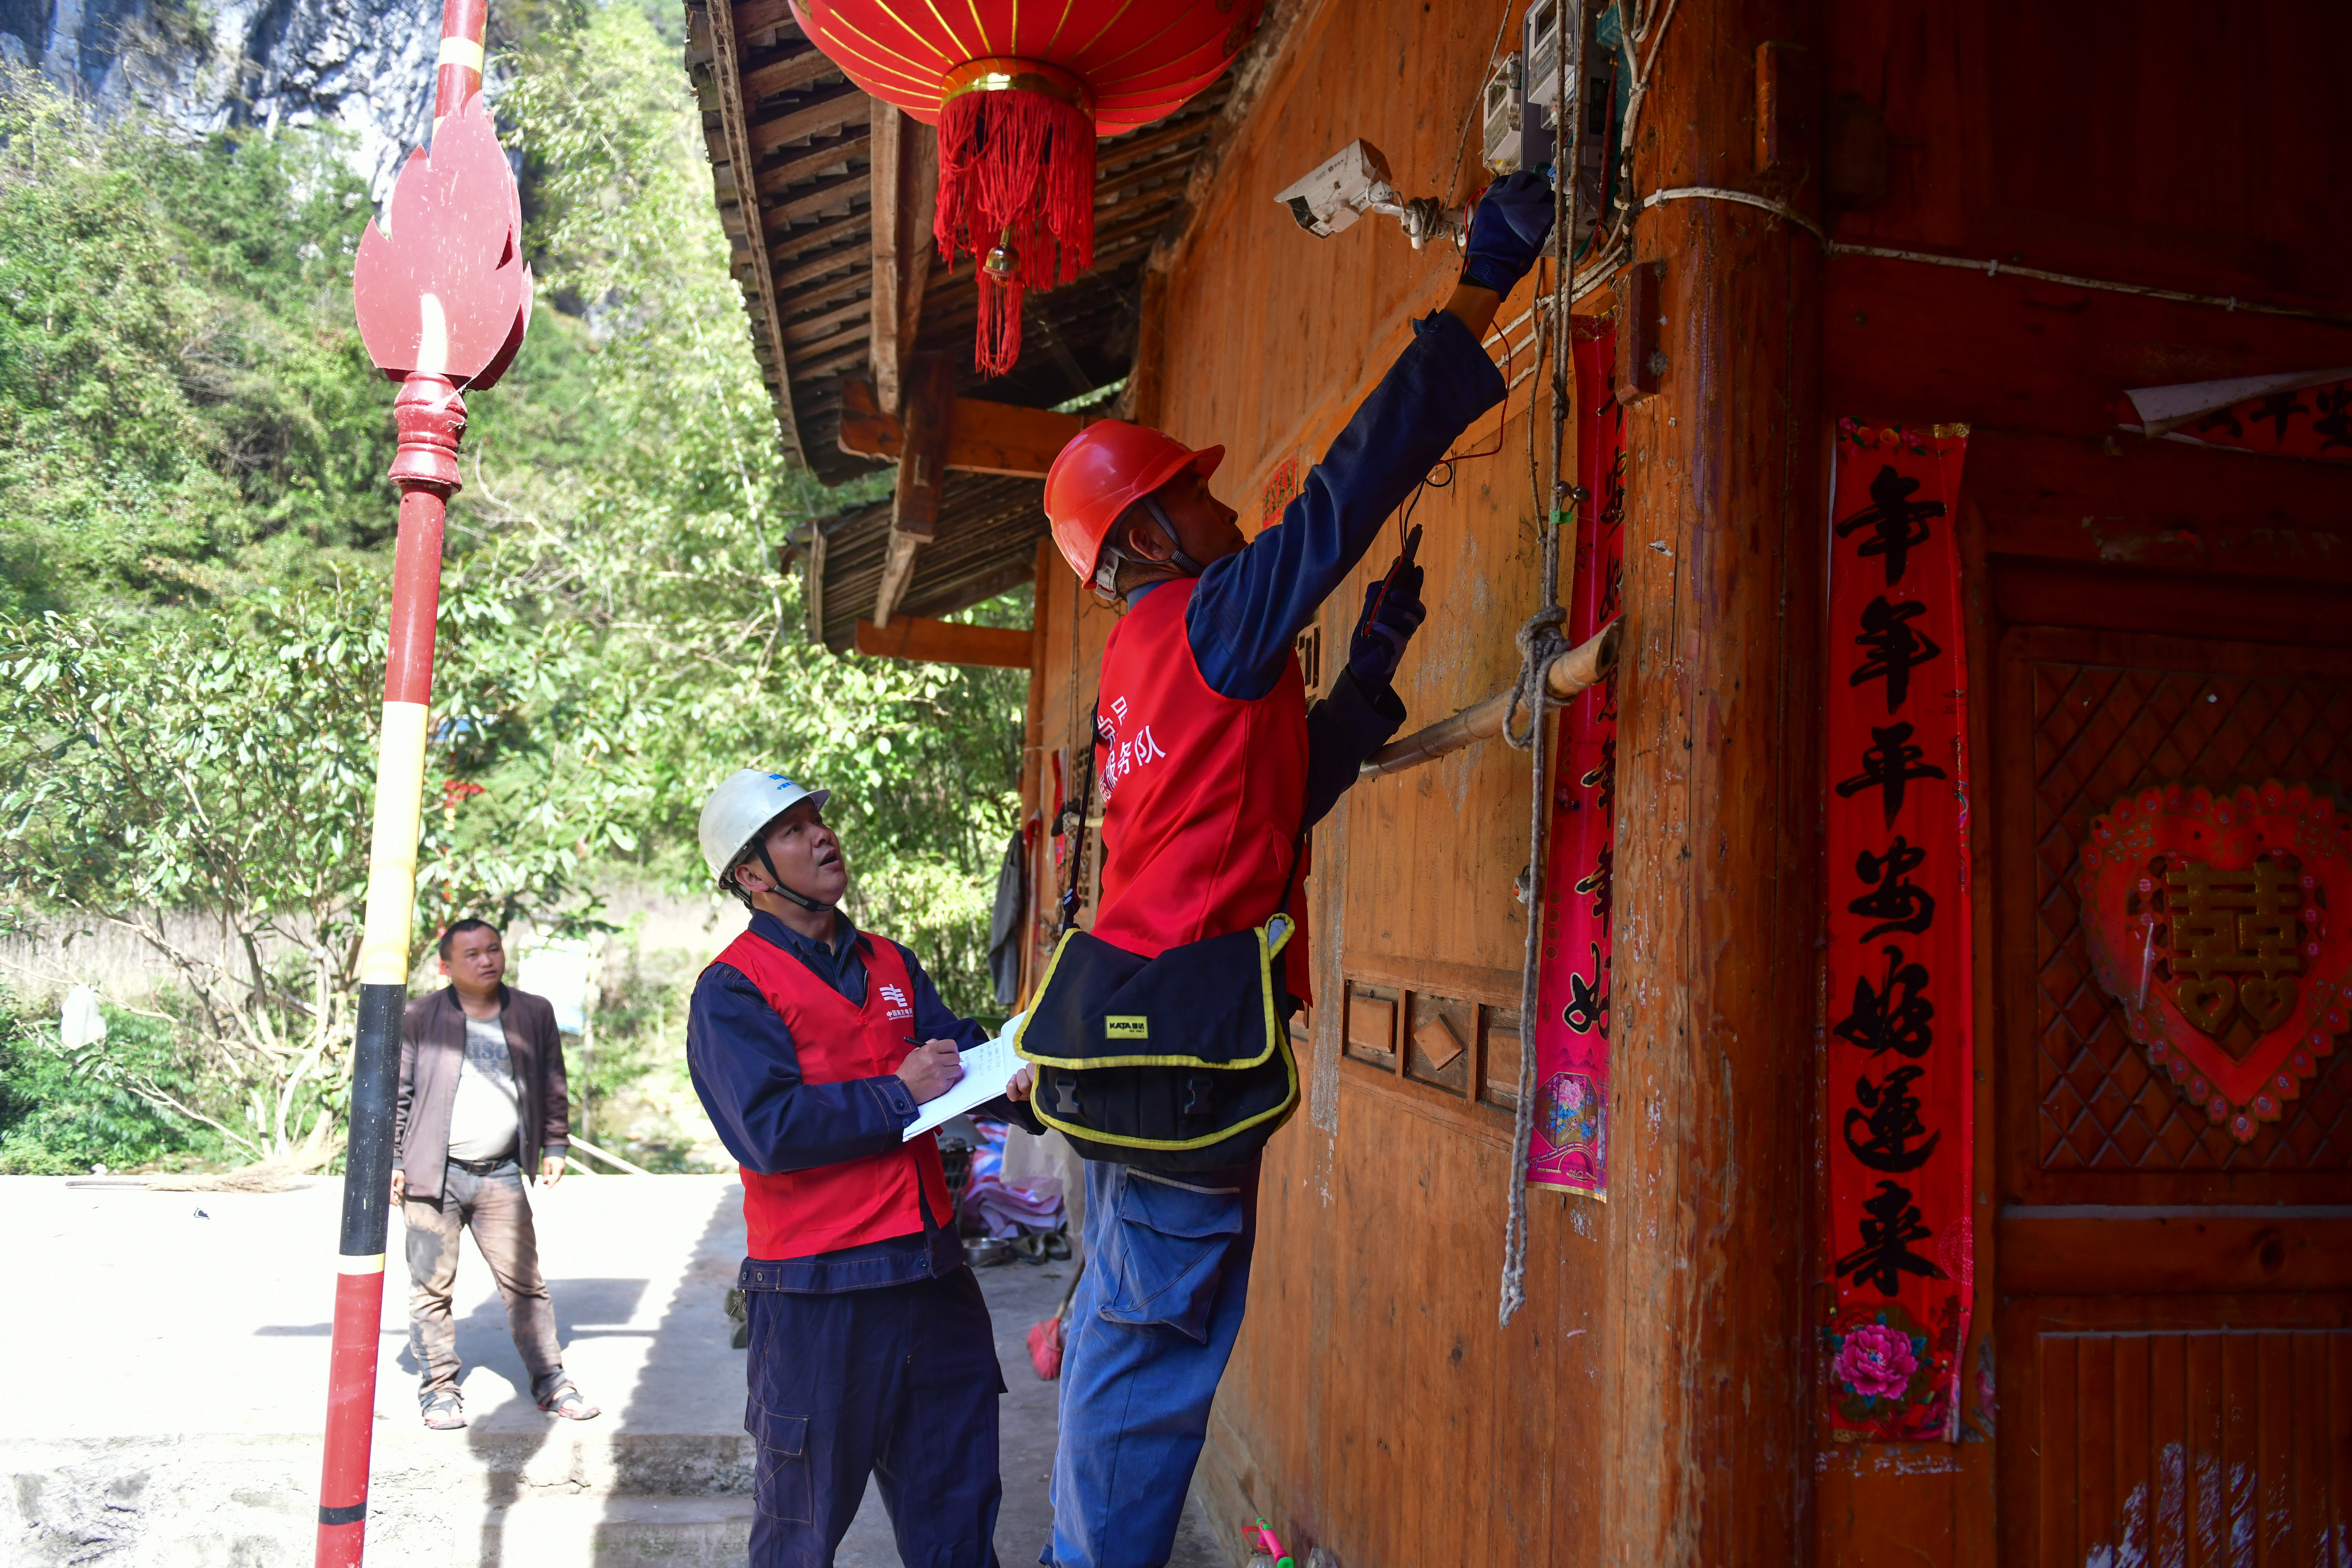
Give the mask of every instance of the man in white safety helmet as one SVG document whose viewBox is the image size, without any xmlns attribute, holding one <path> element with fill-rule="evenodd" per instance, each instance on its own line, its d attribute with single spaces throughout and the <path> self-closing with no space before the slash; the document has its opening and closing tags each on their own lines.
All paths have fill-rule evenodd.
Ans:
<svg viewBox="0 0 2352 1568">
<path fill-rule="evenodd" d="M 699 843 L 715 881 L 752 910 L 750 926 L 704 970 L 694 989 L 688 1051 L 694 1085 L 723 1142 L 741 1165 L 750 1252 L 740 1270 L 751 1332 L 746 1427 L 761 1446 L 751 1559 L 753 1568 L 827 1566 L 859 1507 L 869 1473 L 878 1478 L 904 1560 L 945 1568 L 994 1568 L 993 1532 L 999 1505 L 998 1398 L 1003 1388 L 989 1312 L 958 1239 L 935 1134 L 901 1141 L 918 1109 L 962 1078 L 958 1051 L 982 1042 L 987 1031 L 948 1009 L 915 956 L 898 943 L 857 932 L 837 907 L 849 881 L 839 839 L 821 816 L 829 795 L 778 775 L 746 768 L 720 784 L 700 813 Z M 1024 1112 L 998 1100 L 989 1111 L 1035 1129 Z"/>
</svg>

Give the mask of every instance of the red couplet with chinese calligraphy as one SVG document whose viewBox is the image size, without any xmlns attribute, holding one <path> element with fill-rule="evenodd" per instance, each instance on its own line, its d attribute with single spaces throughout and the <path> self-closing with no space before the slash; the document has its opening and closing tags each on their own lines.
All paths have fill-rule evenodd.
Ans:
<svg viewBox="0 0 2352 1568">
<path fill-rule="evenodd" d="M 1840 1442 L 1958 1438 L 1959 1366 L 1971 1301 L 1972 998 L 1967 677 L 1956 526 L 1966 428 L 1914 429 L 1841 419 L 1835 442 L 1831 521 L 1826 737 L 1827 1077 L 1824 1110 L 1830 1193 L 1828 1258 L 1834 1294 L 1823 1355 L 1832 1437 Z"/>
<path fill-rule="evenodd" d="M 1536 1101 L 1527 1183 L 1606 1199 L 1612 886 L 1613 851 L 1617 677 L 1613 671 L 1563 706 L 1559 724 L 1544 897 L 1546 921 L 1531 1048 L 1537 1052 Z M 1568 640 L 1580 644 L 1621 612 L 1624 462 L 1622 412 L 1612 392 L 1613 330 L 1577 319 L 1573 354 L 1578 480 L 1589 493 L 1577 530 Z"/>
</svg>

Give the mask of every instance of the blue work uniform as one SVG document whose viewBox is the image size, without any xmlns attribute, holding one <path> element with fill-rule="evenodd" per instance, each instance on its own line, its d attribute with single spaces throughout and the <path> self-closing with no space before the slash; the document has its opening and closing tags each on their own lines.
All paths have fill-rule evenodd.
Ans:
<svg viewBox="0 0 2352 1568">
<path fill-rule="evenodd" d="M 750 1560 L 754 1568 L 827 1568 L 861 1505 L 869 1473 L 879 1482 L 904 1563 L 940 1568 L 994 1568 L 993 1535 L 1002 1492 L 998 1461 L 998 1401 L 1004 1389 L 988 1310 L 949 1215 L 930 1215 L 927 1200 L 920 1230 L 805 1257 L 744 1260 L 738 1276 L 751 1313 L 746 1428 L 760 1443 Z M 785 1022 L 742 971 L 721 962 L 706 970 L 693 993 L 687 1041 L 695 1090 L 729 1151 L 751 1171 L 780 1174 L 852 1160 L 897 1147 L 918 1106 L 897 1075 L 814 1084 L 802 1081 L 796 1047 Z M 750 933 L 791 955 L 855 1005 L 864 1005 L 873 941 L 838 915 L 834 943 L 812 941 L 762 911 L 751 919 Z M 912 1035 L 977 1046 L 986 1031 L 949 1010 L 913 955 L 899 946 L 912 987 Z"/>
<path fill-rule="evenodd" d="M 1048 1568 L 1159 1568 L 1167 1562 L 1207 1427 L 1210 1407 L 1244 1315 L 1255 1239 L 1259 1160 L 1227 1169 L 1181 1173 L 1087 1161 L 1086 1270 L 1073 1301 L 1063 1367 L 1062 1413 L 1053 1485 L 1055 1532 L 1038 1561 Z M 1415 324 L 1415 339 L 1352 418 L 1278 522 L 1202 571 L 1186 612 L 1187 642 L 1206 683 L 1225 697 L 1256 701 L 1272 691 L 1297 636 L 1372 545 L 1383 524 L 1471 423 L 1507 395 L 1502 377 L 1459 319 L 1441 311 Z M 1349 671 L 1309 716 L 1307 821 L 1318 820 L 1405 716 L 1392 690 L 1366 691 Z"/>
</svg>

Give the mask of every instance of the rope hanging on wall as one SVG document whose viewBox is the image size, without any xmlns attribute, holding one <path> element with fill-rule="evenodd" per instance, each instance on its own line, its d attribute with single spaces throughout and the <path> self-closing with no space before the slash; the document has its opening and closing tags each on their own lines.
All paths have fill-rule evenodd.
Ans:
<svg viewBox="0 0 2352 1568">
<path fill-rule="evenodd" d="M 1562 178 L 1554 182 L 1554 293 L 1548 329 L 1553 360 L 1552 452 L 1552 505 L 1541 529 L 1539 606 L 1516 634 L 1522 663 L 1503 727 L 1507 744 L 1530 751 L 1529 857 L 1527 873 L 1527 929 L 1521 977 L 1519 1071 L 1514 1111 L 1514 1134 L 1507 1185 L 1507 1220 L 1497 1322 L 1507 1328 L 1524 1301 L 1528 1225 L 1526 1182 L 1534 1121 L 1536 1034 L 1549 800 L 1548 759 L 1542 742 L 1549 694 L 1545 675 L 1550 662 L 1567 650 L 1559 577 L 1562 534 L 1572 538 L 1584 490 L 1568 486 L 1563 474 L 1569 389 L 1570 293 L 1574 281 L 1575 181 Z M 1562 168 L 1577 169 L 1585 117 L 1577 115 Z M 1539 517 L 1545 514 L 1532 456 L 1534 402 L 1530 392 L 1531 497 Z M 1558 51 L 1557 103 L 1567 105 L 1566 49 Z M 1524 702 L 1529 717 L 1523 734 L 1513 728 L 1513 718 Z M 1537 361 L 1539 368 L 1547 334 L 1538 332 Z"/>
</svg>

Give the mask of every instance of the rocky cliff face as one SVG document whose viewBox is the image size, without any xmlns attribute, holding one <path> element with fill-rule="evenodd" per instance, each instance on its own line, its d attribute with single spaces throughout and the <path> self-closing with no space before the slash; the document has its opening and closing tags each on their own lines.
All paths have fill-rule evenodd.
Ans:
<svg viewBox="0 0 2352 1568">
<path fill-rule="evenodd" d="M 423 143 L 427 131 L 442 11 L 441 0 L 0 0 L 0 57 L 37 68 L 105 110 L 141 100 L 189 131 L 331 122 L 352 135 L 352 160 L 382 203 L 408 151 Z"/>
</svg>

